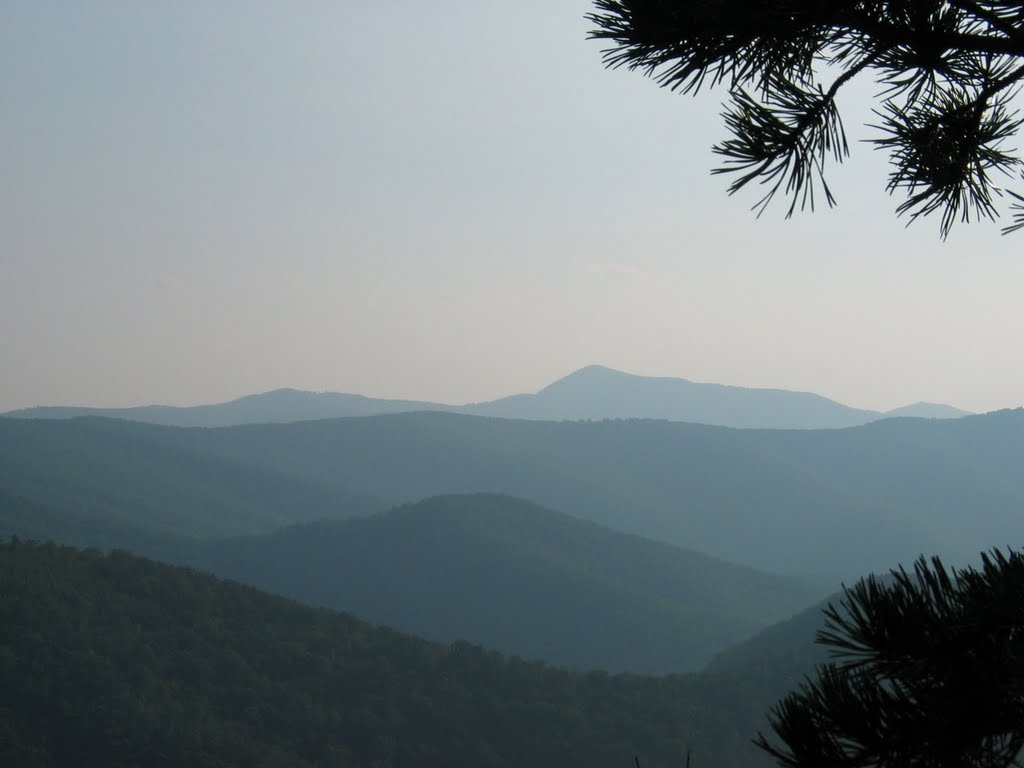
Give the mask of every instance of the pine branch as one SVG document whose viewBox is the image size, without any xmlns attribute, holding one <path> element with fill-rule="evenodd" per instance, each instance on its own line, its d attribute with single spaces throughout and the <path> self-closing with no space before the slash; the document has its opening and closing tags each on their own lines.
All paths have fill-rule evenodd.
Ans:
<svg viewBox="0 0 1024 768">
<path fill-rule="evenodd" d="M 1024 30 L 1008 22 L 997 13 L 985 8 L 978 3 L 970 0 L 948 0 L 952 6 L 958 8 L 963 11 L 986 23 L 992 28 L 1002 32 L 1006 37 L 1024 45 Z"/>
<path fill-rule="evenodd" d="M 1002 145 L 1022 126 L 1010 104 L 1024 75 L 1024 4 L 969 0 L 747 0 L 596 0 L 597 11 L 587 17 L 597 26 L 589 35 L 613 43 L 603 54 L 606 66 L 639 69 L 666 88 L 692 94 L 709 85 L 728 84 L 731 100 L 722 115 L 730 137 L 712 148 L 725 161 L 711 173 L 735 173 L 728 190 L 731 195 L 757 180 L 765 189 L 753 207 L 759 216 L 780 192 L 791 198 L 786 217 L 798 209 L 813 209 L 820 195 L 830 207 L 836 202 L 824 176 L 829 159 L 840 163 L 850 154 L 835 97 L 840 87 L 867 68 L 874 71 L 884 88 L 878 110 L 883 136 L 872 143 L 888 151 L 893 167 L 886 188 L 908 196 L 896 209 L 911 221 L 939 212 L 941 237 L 946 238 L 955 222 L 998 217 L 997 200 L 1003 193 L 992 177 L 1014 170 L 1022 161 Z M 1024 229 L 1024 199 L 1010 192 L 1015 220 L 1005 231 Z M 818 74 L 828 67 L 842 70 L 827 91 L 817 84 Z"/>
<path fill-rule="evenodd" d="M 793 198 L 786 216 L 791 218 L 799 202 L 801 210 L 815 207 L 815 178 L 820 184 L 828 206 L 835 206 L 835 199 L 824 177 L 824 165 L 829 155 L 839 163 L 850 153 L 835 99 L 841 88 L 874 62 L 874 57 L 867 57 L 835 80 L 828 91 L 807 92 L 786 81 L 772 82 L 767 89 L 768 104 L 761 103 L 742 90 L 734 91 L 734 107 L 723 116 L 734 137 L 714 147 L 714 152 L 726 157 L 726 165 L 712 170 L 713 174 L 742 172 L 729 186 L 729 194 L 734 194 L 756 179 L 770 187 L 754 207 L 760 215 L 778 192 L 783 189 Z"/>
</svg>

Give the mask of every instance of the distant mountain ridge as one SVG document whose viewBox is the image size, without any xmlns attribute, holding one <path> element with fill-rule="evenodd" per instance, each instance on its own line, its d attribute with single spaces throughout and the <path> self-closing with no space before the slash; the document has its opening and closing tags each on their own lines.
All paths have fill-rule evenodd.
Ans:
<svg viewBox="0 0 1024 768">
<path fill-rule="evenodd" d="M 18 510 L 19 528 L 10 531 L 46 539 L 51 532 L 79 530 L 79 537 L 55 537 L 68 543 L 96 545 L 104 542 L 104 530 L 112 525 L 135 530 L 134 542 L 165 536 L 197 538 L 245 535 L 312 520 L 364 515 L 388 508 L 393 502 L 352 492 L 331 483 L 213 455 L 192 447 L 167 444 L 167 438 L 178 430 L 156 425 L 95 418 L 68 420 L 0 419 L 0 536 L 8 532 L 4 528 L 12 509 Z"/>
<path fill-rule="evenodd" d="M 7 412 L 0 416 L 12 418 L 64 419 L 95 416 L 177 427 L 219 427 L 258 423 L 283 423 L 330 418 L 365 416 L 429 410 L 451 410 L 452 407 L 433 403 L 413 401 L 378 399 L 356 394 L 311 392 L 293 389 L 280 389 L 269 392 L 250 395 L 223 403 L 194 406 L 174 406 L 156 405 L 122 408 L 97 408 L 73 406 L 39 406 Z"/>
<path fill-rule="evenodd" d="M 974 414 L 948 405 L 923 402 L 919 402 L 888 411 L 884 414 L 888 418 L 901 417 L 924 418 L 958 418 Z"/>
<path fill-rule="evenodd" d="M 860 425 L 884 417 L 881 413 L 851 408 L 813 393 L 771 389 L 760 389 L 694 382 L 679 378 L 637 376 L 592 364 L 549 385 L 534 395 L 518 395 L 476 405 L 464 406 L 463 411 L 477 415 L 548 420 L 566 420 L 622 418 L 645 418 L 743 428 L 834 428 Z"/>
<path fill-rule="evenodd" d="M 680 378 L 638 376 L 591 364 L 547 386 L 535 394 L 519 394 L 487 402 L 451 405 L 422 401 L 377 399 L 356 394 L 307 392 L 288 388 L 247 396 L 225 403 L 187 407 L 153 405 L 129 408 L 105 408 L 42 406 L 7 412 L 6 417 L 59 419 L 95 415 L 172 426 L 222 427 L 253 423 L 276 423 L 421 411 L 439 411 L 516 419 L 559 420 L 647 418 L 741 428 L 815 429 L 857 426 L 892 416 L 955 418 L 969 413 L 949 406 L 919 403 L 887 412 L 856 409 L 813 393 L 694 382 Z"/>
</svg>

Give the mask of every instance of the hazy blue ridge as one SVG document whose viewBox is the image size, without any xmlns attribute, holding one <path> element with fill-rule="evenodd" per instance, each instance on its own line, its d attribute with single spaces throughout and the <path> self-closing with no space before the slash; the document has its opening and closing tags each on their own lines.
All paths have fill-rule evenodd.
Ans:
<svg viewBox="0 0 1024 768">
<path fill-rule="evenodd" d="M 1024 411 L 1018 409 L 955 420 L 889 419 L 846 430 L 740 430 L 656 421 L 550 422 L 492 419 L 437 413 L 407 414 L 282 425 L 246 426 L 219 430 L 166 432 L 165 437 L 238 461 L 305 477 L 370 496 L 409 501 L 450 493 L 497 492 L 524 498 L 577 517 L 764 570 L 852 578 L 930 553 L 964 562 L 985 549 L 1024 541 L 1024 473 L 1019 472 L 1019 457 L 1024 455 Z"/>
<path fill-rule="evenodd" d="M 309 392 L 291 389 L 282 389 L 269 392 L 250 395 L 224 403 L 185 407 L 156 405 L 122 408 L 95 408 L 75 406 L 37 406 L 4 413 L 4 417 L 43 419 L 66 419 L 87 416 L 121 419 L 168 426 L 191 427 L 217 427 L 253 423 L 283 423 L 306 420 L 373 415 L 424 410 L 447 410 L 449 406 L 425 402 L 377 399 L 355 394 Z"/>
<path fill-rule="evenodd" d="M 824 609 L 828 604 L 837 602 L 842 595 L 836 593 L 790 618 L 765 628 L 749 638 L 720 652 L 702 672 L 722 682 L 723 687 L 740 686 L 755 700 L 764 705 L 745 727 L 746 731 L 770 733 L 767 717 L 768 706 L 773 705 L 814 675 L 818 666 L 830 660 L 828 649 L 815 641 L 816 635 L 824 626 Z"/>
<path fill-rule="evenodd" d="M 959 418 L 973 414 L 950 405 L 919 402 L 888 411 L 884 414 L 888 418 L 900 417 L 921 418 Z"/>
<path fill-rule="evenodd" d="M 719 650 L 800 609 L 826 591 L 811 584 L 730 564 L 690 551 L 619 533 L 506 496 L 476 494 L 433 498 L 366 518 L 290 527 L 267 535 L 198 544 L 185 558 L 189 564 L 309 603 L 352 612 L 360 617 L 437 641 L 466 640 L 496 650 L 580 670 L 597 669 L 652 674 L 698 670 Z"/>
<path fill-rule="evenodd" d="M 878 412 L 854 409 L 815 394 L 774 389 L 760 389 L 694 382 L 678 378 L 634 376 L 597 365 L 586 367 L 546 387 L 534 395 L 521 395 L 463 408 L 464 412 L 509 418 L 566 419 L 646 418 L 746 428 L 831 428 L 858 425 L 882 417 Z"/>
<path fill-rule="evenodd" d="M 0 419 L 0 494 L 44 507 L 49 513 L 91 524 L 109 521 L 142 531 L 185 537 L 226 536 L 272 530 L 290 523 L 363 514 L 387 508 L 390 502 L 311 478 L 208 453 L 175 437 L 175 429 L 138 423 L 92 418 L 61 421 Z"/>
<path fill-rule="evenodd" d="M 0 535 L 77 545 L 123 549 L 168 562 L 188 564 L 312 604 L 350 611 L 361 617 L 438 641 L 469 640 L 489 648 L 579 669 L 660 673 L 696 670 L 723 647 L 802 607 L 824 590 L 808 583 L 756 571 L 666 545 L 615 532 L 513 498 L 484 495 L 436 498 L 357 521 L 328 521 L 285 528 L 271 534 L 207 541 L 132 524 L 121 518 L 51 508 L 0 492 Z"/>
<path fill-rule="evenodd" d="M 852 408 L 813 393 L 698 383 L 678 378 L 636 376 L 596 365 L 583 368 L 545 387 L 536 394 L 519 394 L 489 402 L 453 406 L 429 402 L 376 399 L 354 394 L 304 392 L 286 389 L 248 396 L 226 403 L 189 407 L 147 406 L 132 408 L 32 407 L 3 414 L 8 417 L 61 419 L 92 415 L 174 426 L 231 426 L 253 423 L 275 423 L 420 411 L 442 411 L 520 419 L 563 420 L 625 418 L 650 418 L 744 428 L 836 428 L 860 425 L 882 418 L 895 415 L 953 419 L 967 413 L 951 407 L 921 403 L 885 413 Z"/>
<path fill-rule="evenodd" d="M 994 546 L 1017 545 L 1024 539 L 1024 479 L 1018 465 L 1024 450 L 1024 411 L 1016 410 L 952 420 L 888 419 L 845 430 L 741 430 L 659 421 L 554 422 L 498 419 L 430 412 L 214 429 L 178 429 L 111 420 L 0 420 L 0 491 L 53 508 L 74 507 L 84 513 L 125 517 L 136 524 L 200 537 L 242 535 L 314 519 L 351 517 L 438 495 L 486 492 L 525 498 L 559 512 L 769 572 L 829 575 L 832 584 L 933 553 L 961 563 Z"/>
<path fill-rule="evenodd" d="M 816 643 L 816 633 L 824 627 L 824 609 L 830 604 L 838 604 L 843 594 L 838 592 L 779 622 L 763 628 L 748 638 L 719 652 L 703 669 L 704 673 L 754 680 L 766 687 L 772 697 L 780 697 L 787 691 L 792 689 L 819 665 L 829 660 L 828 648 Z"/>
<path fill-rule="evenodd" d="M 113 516 L 95 507 L 72 505 L 49 506 L 21 497 L 12 495 L 0 490 L 0 539 L 15 535 L 25 539 L 44 542 L 49 541 L 76 546 L 127 550 L 164 561 L 179 561 L 183 552 L 194 546 L 197 540 L 186 534 L 177 534 L 141 523 L 133 523 L 128 515 Z"/>
</svg>

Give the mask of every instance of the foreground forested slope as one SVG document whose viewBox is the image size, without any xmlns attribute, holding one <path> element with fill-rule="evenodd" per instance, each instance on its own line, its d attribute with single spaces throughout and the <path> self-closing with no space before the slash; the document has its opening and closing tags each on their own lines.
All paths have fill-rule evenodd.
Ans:
<svg viewBox="0 0 1024 768">
<path fill-rule="evenodd" d="M 736 768 L 763 764 L 749 747 L 748 737 L 765 705 L 732 681 L 696 676 L 659 678 L 573 674 L 460 644 L 445 647 L 373 627 L 344 615 L 310 608 L 197 573 L 128 556 L 11 542 L 0 545 L 0 764 L 12 768 L 39 766 L 404 766 L 630 766 L 636 752 L 645 766 L 675 766 L 689 747 L 703 768 Z"/>
</svg>

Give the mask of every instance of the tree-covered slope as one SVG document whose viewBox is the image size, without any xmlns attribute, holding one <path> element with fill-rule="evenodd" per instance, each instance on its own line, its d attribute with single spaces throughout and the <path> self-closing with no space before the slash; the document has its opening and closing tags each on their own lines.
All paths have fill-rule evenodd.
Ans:
<svg viewBox="0 0 1024 768">
<path fill-rule="evenodd" d="M 721 680 L 741 685 L 755 700 L 776 702 L 814 676 L 818 666 L 835 660 L 828 647 L 816 642 L 818 632 L 825 628 L 825 609 L 830 605 L 839 607 L 844 599 L 843 591 L 839 591 L 789 618 L 764 628 L 752 636 L 720 652 L 702 671 Z M 763 714 L 747 730 L 758 729 L 768 732 L 767 721 Z M 880 579 L 883 584 L 889 582 L 891 575 L 883 575 Z M 911 563 L 904 563 L 909 569 Z"/>
<path fill-rule="evenodd" d="M 1024 474 L 1019 471 L 1019 457 L 1024 455 L 1024 409 L 951 420 L 892 419 L 845 430 L 740 430 L 656 421 L 530 422 L 430 413 L 167 433 L 167 437 L 239 461 L 287 472 L 371 495 L 414 501 L 433 495 L 482 491 L 525 497 L 557 511 L 766 570 L 831 574 L 852 578 L 927 554 L 940 554 L 953 561 L 968 561 L 980 551 L 1024 540 Z"/>
<path fill-rule="evenodd" d="M 751 637 L 721 651 L 702 671 L 707 674 L 742 685 L 756 700 L 774 702 L 784 697 L 786 693 L 795 689 L 822 664 L 829 660 L 828 650 L 815 642 L 817 632 L 824 627 L 824 609 L 830 602 L 836 604 L 842 596 L 839 592 L 787 619 L 762 629 Z M 757 722 L 757 728 L 767 731 L 767 721 L 762 715 Z"/>
<path fill-rule="evenodd" d="M 98 531 L 105 525 L 174 536 L 226 536 L 270 530 L 289 523 L 362 514 L 386 508 L 389 504 L 347 490 L 335 483 L 325 484 L 313 478 L 210 454 L 173 437 L 173 429 L 93 418 L 62 421 L 0 419 L 0 501 L 15 499 L 37 505 L 51 521 L 61 520 Z M 0 504 L 0 533 L 4 525 L 4 504 Z"/>
<path fill-rule="evenodd" d="M 749 675 L 756 669 L 770 670 L 772 674 L 785 676 L 789 682 L 795 675 L 797 680 L 827 658 L 827 650 L 815 643 L 816 634 L 824 625 L 824 610 L 829 603 L 837 604 L 843 595 L 837 592 L 792 616 L 764 628 L 748 638 L 718 653 L 704 669 L 707 673 L 743 676 Z"/>
<path fill-rule="evenodd" d="M 740 430 L 658 421 L 559 422 L 519 421 L 436 413 L 425 413 L 214 429 L 178 429 L 106 420 L 41 421 L 0 419 L 0 490 L 46 506 L 75 504 L 105 514 L 132 509 L 133 520 L 153 519 L 180 533 L 179 515 L 188 515 L 187 525 L 206 532 L 215 523 L 225 535 L 329 516 L 341 517 L 443 494 L 489 492 L 523 497 L 566 514 L 768 571 L 829 574 L 850 579 L 931 553 L 964 563 L 991 546 L 1015 544 L 1024 539 L 1024 478 L 1018 460 L 1024 453 L 1024 410 L 945 420 L 893 419 L 844 430 Z"/>
<path fill-rule="evenodd" d="M 193 565 L 308 603 L 349 611 L 365 619 L 438 641 L 466 640 L 496 650 L 572 668 L 659 674 L 698 670 L 719 650 L 780 619 L 788 617 L 823 593 L 807 584 L 716 560 L 705 555 L 616 532 L 508 496 L 475 495 L 437 497 L 366 518 L 291 527 L 267 535 L 202 543 L 185 558 Z"/>
<path fill-rule="evenodd" d="M 761 764 L 748 744 L 748 725 L 763 705 L 734 684 L 697 676 L 659 678 L 574 674 L 457 644 L 447 648 L 374 627 L 340 614 L 305 607 L 245 587 L 122 554 L 10 543 L 0 546 L 0 764 L 11 768 L 119 766 L 384 766 L 425 768 L 456 765 L 622 768 L 638 753 L 644 766 L 675 766 L 689 747 L 702 767 L 733 768 Z"/>
<path fill-rule="evenodd" d="M 195 538 L 153 529 L 145 525 L 134 525 L 124 520 L 88 513 L 79 513 L 73 508 L 59 509 L 0 491 L 0 539 L 15 535 L 25 539 L 57 542 L 76 546 L 124 549 L 161 560 L 179 560 L 181 552 L 195 545 Z"/>
</svg>

